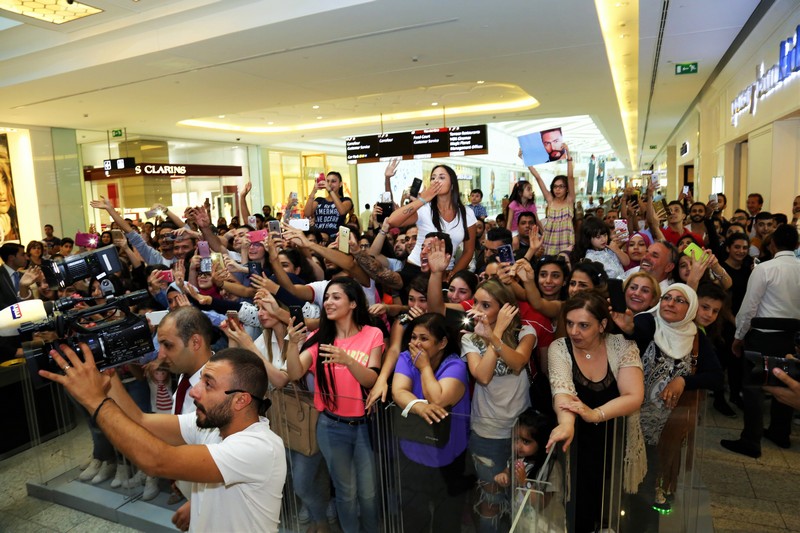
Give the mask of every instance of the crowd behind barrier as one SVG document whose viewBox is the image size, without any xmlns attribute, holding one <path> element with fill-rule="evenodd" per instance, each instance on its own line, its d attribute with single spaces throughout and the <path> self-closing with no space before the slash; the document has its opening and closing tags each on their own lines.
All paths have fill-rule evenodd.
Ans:
<svg viewBox="0 0 800 533">
<path fill-rule="evenodd" d="M 268 531 L 456 531 L 463 526 L 479 531 L 689 531 L 697 506 L 694 480 L 706 392 L 713 394 L 713 408 L 727 416 L 745 418 L 741 439 L 721 441 L 732 452 L 758 457 L 762 435 L 788 448 L 792 408 L 800 406 L 800 385 L 788 375 L 793 366 L 768 360 L 777 370 L 759 383 L 757 357 L 794 354 L 796 323 L 788 321 L 782 343 L 774 343 L 762 319 L 800 319 L 800 263 L 797 258 L 800 197 L 794 199 L 791 218 L 762 211 L 763 201 L 756 192 L 727 220 L 726 197 L 719 192 L 705 205 L 685 193 L 668 202 L 653 182 L 643 190 L 625 189 L 608 201 L 576 196 L 572 157 L 563 144 L 565 173 L 546 186 L 535 166 L 529 168 L 534 180 L 518 182 L 497 217 L 487 218 L 481 190 L 461 191 L 453 169 L 436 165 L 422 191 L 378 204 L 359 218 L 337 172 L 330 172 L 305 199 L 290 195 L 278 220 L 267 205 L 253 216 L 248 205 L 249 183 L 240 193 L 239 218 L 211 221 L 209 205 L 188 208 L 181 216 L 162 205 L 152 206 L 157 218 L 142 224 L 122 217 L 104 197 L 90 202 L 110 223 L 97 239 L 116 248 L 124 267 L 105 283 L 94 277 L 58 287 L 44 278 L 51 262 L 88 250 L 46 228 L 44 241 L 0 246 L 0 292 L 4 307 L 28 299 L 90 298 L 95 303 L 142 288 L 150 295 L 133 309 L 149 319 L 155 351 L 110 372 L 97 373 L 91 358 L 66 348 L 52 356 L 63 372 L 41 375 L 62 385 L 89 418 L 93 451 L 78 480 L 131 490 L 149 501 L 166 490 L 172 503 L 183 502 L 172 520 L 178 529 L 202 531 L 219 526 Z M 53 331 L 13 336 L 2 357 L 21 357 L 26 342 L 55 340 Z M 761 431 L 761 384 L 774 392 L 772 424 Z M 400 161 L 391 161 L 385 171 L 387 193 Z M 544 198 L 545 212 L 536 211 L 536 192 Z"/>
</svg>

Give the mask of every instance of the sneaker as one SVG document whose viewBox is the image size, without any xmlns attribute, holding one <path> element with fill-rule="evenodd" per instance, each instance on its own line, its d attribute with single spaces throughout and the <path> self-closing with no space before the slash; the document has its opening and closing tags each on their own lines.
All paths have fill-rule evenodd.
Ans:
<svg viewBox="0 0 800 533">
<path fill-rule="evenodd" d="M 146 476 L 146 480 L 144 486 L 144 490 L 142 496 L 142 500 L 147 501 L 154 499 L 158 495 L 160 491 L 159 486 L 159 478 Z"/>
<path fill-rule="evenodd" d="M 130 471 L 128 465 L 125 463 L 121 463 L 117 465 L 115 477 L 110 483 L 111 488 L 117 488 L 122 487 L 123 483 L 127 482 L 130 476 Z"/>
<path fill-rule="evenodd" d="M 302 505 L 298 514 L 298 521 L 301 523 L 306 523 L 310 521 L 311 517 L 309 508 L 305 505 Z"/>
<path fill-rule="evenodd" d="M 654 502 L 652 506 L 653 509 L 662 514 L 669 514 L 671 511 L 671 504 L 668 500 L 664 491 L 662 488 L 658 487 L 655 491 L 655 495 Z"/>
<path fill-rule="evenodd" d="M 334 523 L 336 522 L 338 517 L 335 503 L 335 499 L 331 499 L 327 507 L 326 512 L 326 516 L 329 522 Z"/>
<path fill-rule="evenodd" d="M 111 478 L 115 473 L 117 464 L 104 461 L 101 466 L 98 472 L 91 480 L 91 484 L 98 484 L 103 482 Z"/>
<path fill-rule="evenodd" d="M 142 471 L 138 470 L 135 475 L 124 481 L 122 486 L 127 489 L 132 489 L 137 488 L 143 485 L 147 478 L 146 474 Z"/>
<path fill-rule="evenodd" d="M 89 481 L 97 475 L 100 470 L 102 463 L 99 459 L 92 459 L 88 466 L 84 469 L 78 477 L 79 481 Z"/>
</svg>

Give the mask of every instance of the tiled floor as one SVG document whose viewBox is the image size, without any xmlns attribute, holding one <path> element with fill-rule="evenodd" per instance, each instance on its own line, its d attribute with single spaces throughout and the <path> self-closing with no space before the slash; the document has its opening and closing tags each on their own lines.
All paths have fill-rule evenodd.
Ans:
<svg viewBox="0 0 800 533">
<path fill-rule="evenodd" d="M 702 478 L 710 492 L 711 509 L 716 533 L 770 533 L 800 531 L 800 508 L 796 505 L 800 498 L 800 426 L 793 425 L 792 447 L 786 450 L 780 449 L 765 438 L 762 443 L 762 457 L 755 459 L 732 453 L 722 448 L 718 442 L 722 439 L 737 439 L 742 426 L 741 412 L 734 408 L 739 415 L 736 419 L 726 418 L 709 407 L 707 428 L 703 437 L 704 455 L 702 466 Z M 765 411 L 770 410 L 765 402 Z"/>
<path fill-rule="evenodd" d="M 701 468 L 702 478 L 709 489 L 714 528 L 717 533 L 771 533 L 800 531 L 800 508 L 796 504 L 800 498 L 800 426 L 794 426 L 792 449 L 782 451 L 766 439 L 762 445 L 762 457 L 756 460 L 728 452 L 720 447 L 719 440 L 725 438 L 737 438 L 742 424 L 741 413 L 737 419 L 725 418 L 709 408 L 707 415 L 707 426 L 701 438 L 704 446 Z M 102 532 L 106 533 L 131 532 L 135 530 L 55 504 L 27 496 L 25 482 L 31 479 L 41 479 L 45 472 L 60 465 L 73 464 L 85 459 L 83 450 L 89 449 L 91 445 L 86 431 L 75 430 L 68 435 L 45 443 L 35 450 L 28 450 L 0 463 L 0 532 Z"/>
</svg>

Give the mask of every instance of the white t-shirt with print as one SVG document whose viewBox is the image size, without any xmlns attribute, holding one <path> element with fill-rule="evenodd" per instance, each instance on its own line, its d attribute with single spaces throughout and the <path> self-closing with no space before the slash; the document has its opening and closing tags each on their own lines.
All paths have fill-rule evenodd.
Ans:
<svg viewBox="0 0 800 533">
<path fill-rule="evenodd" d="M 520 413 L 530 406 L 529 387 L 529 376 L 524 368 L 517 376 L 499 357 L 492 378 L 487 385 L 475 384 L 472 401 L 471 429 L 481 437 L 492 439 L 510 439 L 516 419 Z M 467 353 L 478 353 L 482 358 L 489 347 L 476 334 L 467 334 L 462 337 L 462 360 L 467 361 Z M 518 335 L 519 341 L 529 335 L 537 336 L 533 326 L 523 325 Z"/>
</svg>

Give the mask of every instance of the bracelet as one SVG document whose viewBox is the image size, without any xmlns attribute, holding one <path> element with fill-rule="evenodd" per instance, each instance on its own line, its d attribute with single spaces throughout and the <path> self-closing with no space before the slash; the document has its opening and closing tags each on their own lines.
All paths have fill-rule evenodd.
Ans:
<svg viewBox="0 0 800 533">
<path fill-rule="evenodd" d="M 425 399 L 420 399 L 419 398 L 412 400 L 405 408 L 401 414 L 402 417 L 407 418 L 410 411 L 413 406 L 417 403 L 423 403 L 428 404 L 429 402 Z"/>
<path fill-rule="evenodd" d="M 500 354 L 502 351 L 502 347 L 503 345 L 502 340 L 497 344 L 499 345 L 492 344 L 492 346 L 491 346 L 495 351 L 496 353 Z"/>
<path fill-rule="evenodd" d="M 601 422 L 605 422 L 606 420 L 606 416 L 604 412 L 600 407 L 594 409 L 594 410 L 599 412 L 601 417 L 601 419 L 599 422 L 595 422 L 595 425 L 597 425 Z"/>
<path fill-rule="evenodd" d="M 105 397 L 97 407 L 94 412 L 91 418 L 92 425 L 97 426 L 97 418 L 99 413 L 101 409 L 105 403 L 113 399 L 110 397 Z"/>
<path fill-rule="evenodd" d="M 388 232 L 383 230 L 382 227 L 379 231 L 379 233 L 385 236 L 389 233 Z"/>
<path fill-rule="evenodd" d="M 418 200 L 420 200 L 423 206 L 429 203 L 429 201 L 420 196 L 419 195 Z"/>
</svg>

